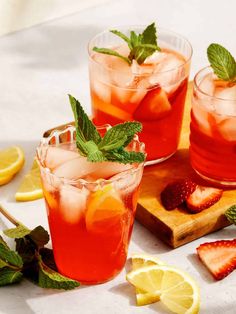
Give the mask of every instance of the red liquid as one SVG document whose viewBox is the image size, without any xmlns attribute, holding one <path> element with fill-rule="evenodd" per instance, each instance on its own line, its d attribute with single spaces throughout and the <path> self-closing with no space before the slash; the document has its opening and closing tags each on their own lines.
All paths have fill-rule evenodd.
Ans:
<svg viewBox="0 0 236 314">
<path fill-rule="evenodd" d="M 52 193 L 44 190 L 51 236 L 55 259 L 59 272 L 71 278 L 76 279 L 85 284 L 100 283 L 111 279 L 121 271 L 126 261 L 128 246 L 133 226 L 134 216 L 136 208 L 138 188 L 136 188 L 130 195 L 126 195 L 122 201 L 118 201 L 111 198 L 107 198 L 107 206 L 101 205 L 103 211 L 97 219 L 95 214 L 91 219 L 90 227 L 88 229 L 87 211 L 77 222 L 71 223 L 66 221 L 60 211 L 60 201 L 58 192 Z M 111 209 L 118 212 L 118 214 L 113 214 L 107 217 L 107 211 Z M 88 210 L 91 205 L 88 200 Z"/>
<path fill-rule="evenodd" d="M 175 84 L 162 88 L 156 85 L 151 88 L 138 88 L 127 89 L 124 82 L 122 87 L 105 81 L 107 77 L 100 77 L 101 71 L 96 69 L 99 66 L 91 61 L 90 66 L 90 79 L 91 95 L 93 115 L 93 120 L 96 125 L 102 125 L 108 123 L 112 125 L 126 121 L 136 120 L 141 122 L 143 126 L 143 130 L 139 135 L 140 140 L 145 143 L 148 161 L 170 157 L 177 149 L 179 141 L 185 100 L 188 80 L 184 68 Z M 171 51 L 171 54 L 180 59 L 184 63 L 184 58 L 175 52 Z M 122 85 L 122 79 L 128 79 L 122 72 L 120 79 Z M 137 78 L 137 84 L 141 83 L 144 78 Z M 117 63 L 116 58 L 112 61 L 115 68 Z M 103 61 L 107 63 L 109 57 L 105 56 Z M 123 72 L 125 67 L 125 64 L 121 64 Z M 170 52 L 169 50 L 163 48 L 163 51 Z M 144 69 L 148 65 L 143 65 Z M 165 88 L 170 91 L 165 91 Z M 160 77 L 160 84 L 162 83 Z"/>
<path fill-rule="evenodd" d="M 217 181 L 221 181 L 236 182 L 236 141 L 234 140 L 230 141 L 225 139 L 220 132 L 220 126 L 215 123 L 214 115 L 208 112 L 208 120 L 210 124 L 211 130 L 211 137 L 203 132 L 202 131 L 192 113 L 191 130 L 190 140 L 191 144 L 190 149 L 190 154 L 192 167 L 198 172 L 204 176 L 213 179 Z"/>
</svg>

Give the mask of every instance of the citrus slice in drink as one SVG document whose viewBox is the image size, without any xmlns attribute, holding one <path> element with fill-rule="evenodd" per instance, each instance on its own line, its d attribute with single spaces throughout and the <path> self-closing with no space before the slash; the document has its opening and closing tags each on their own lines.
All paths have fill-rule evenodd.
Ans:
<svg viewBox="0 0 236 314">
<path fill-rule="evenodd" d="M 1 178 L 5 177 L 11 177 L 15 174 L 23 167 L 25 158 L 24 157 L 24 153 L 22 149 L 20 147 L 16 146 L 11 146 L 13 147 L 10 147 L 0 151 L 0 176 Z"/>
<path fill-rule="evenodd" d="M 133 255 L 132 256 L 132 269 L 135 270 L 146 266 L 157 265 L 164 265 L 164 262 L 163 262 L 159 259 L 157 257 L 151 256 L 144 254 L 135 254 Z M 159 295 L 154 294 L 146 292 L 138 288 L 136 288 L 136 301 L 138 306 L 141 306 L 153 303 L 159 301 L 160 299 Z"/>
<path fill-rule="evenodd" d="M 136 269 L 131 272 L 127 274 L 127 279 L 131 284 L 140 289 L 149 293 L 154 294 L 159 296 L 160 300 L 168 309 L 174 313 L 179 314 L 195 314 L 199 313 L 200 297 L 199 289 L 196 283 L 188 274 L 183 271 L 173 267 L 165 265 L 153 265 Z"/>
<path fill-rule="evenodd" d="M 119 195 L 115 190 L 112 185 L 108 185 L 103 188 L 92 193 L 89 197 L 87 204 L 86 219 L 85 217 L 86 223 L 86 227 L 88 231 L 104 232 L 113 227 L 117 225 L 120 221 L 123 214 L 125 213 L 126 209 Z"/>
<path fill-rule="evenodd" d="M 40 171 L 36 160 L 34 160 L 32 167 L 29 173 L 26 174 L 23 179 L 18 190 L 15 195 L 15 199 L 18 201 L 30 201 L 38 199 L 43 197 L 43 193 L 41 183 L 40 175 Z"/>
</svg>

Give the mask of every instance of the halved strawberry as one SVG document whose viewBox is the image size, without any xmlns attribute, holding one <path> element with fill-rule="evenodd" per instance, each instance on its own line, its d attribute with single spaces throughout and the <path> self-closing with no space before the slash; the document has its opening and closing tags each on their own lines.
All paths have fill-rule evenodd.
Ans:
<svg viewBox="0 0 236 314">
<path fill-rule="evenodd" d="M 171 110 L 171 105 L 165 92 L 159 85 L 158 87 L 154 89 L 149 91 L 142 100 L 137 108 L 134 113 L 133 116 L 135 120 L 144 121 L 151 121 L 159 119 L 163 117 L 168 114 Z"/>
<path fill-rule="evenodd" d="M 197 185 L 192 180 L 187 178 L 188 179 L 183 179 L 176 181 L 173 182 L 167 185 L 163 191 L 161 193 L 161 200 L 163 205 L 167 210 L 171 210 L 182 204 L 194 191 L 195 190 Z"/>
<path fill-rule="evenodd" d="M 200 259 L 213 275 L 215 279 L 220 280 L 224 278 L 236 268 L 236 239 L 232 240 L 223 240 L 201 244 L 197 249 L 197 252 Z"/>
<path fill-rule="evenodd" d="M 202 186 L 198 185 L 193 193 L 186 199 L 186 203 L 188 211 L 192 213 L 197 213 L 201 211 L 210 207 L 220 200 L 221 197 L 223 193 L 223 190 L 215 188 Z"/>
</svg>

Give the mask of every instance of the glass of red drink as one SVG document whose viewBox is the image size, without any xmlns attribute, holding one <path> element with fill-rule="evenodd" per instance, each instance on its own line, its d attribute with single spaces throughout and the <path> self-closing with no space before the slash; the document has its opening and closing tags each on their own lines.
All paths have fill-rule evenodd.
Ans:
<svg viewBox="0 0 236 314">
<path fill-rule="evenodd" d="M 205 179 L 221 185 L 232 186 L 236 186 L 236 97 L 236 84 L 223 81 L 217 78 L 210 66 L 198 71 L 194 79 L 194 89 L 192 101 L 191 124 L 190 147 L 190 154 L 192 166 L 199 175 Z"/>
<path fill-rule="evenodd" d="M 107 31 L 99 34 L 91 40 L 88 47 L 89 57 L 90 86 L 92 106 L 93 120 L 96 125 L 100 125 L 107 123 L 112 125 L 126 121 L 136 120 L 141 122 L 143 126 L 143 130 L 139 136 L 141 141 L 145 143 L 147 155 L 147 164 L 154 164 L 165 160 L 171 156 L 176 152 L 179 142 L 185 99 L 187 88 L 192 50 L 190 43 L 183 37 L 173 32 L 162 29 L 158 29 L 158 44 L 161 48 L 161 52 L 156 52 L 147 58 L 141 66 L 134 59 L 130 65 L 118 57 L 103 54 L 93 51 L 94 46 L 113 49 L 123 55 L 128 56 L 129 52 L 128 46 L 122 39 Z M 118 29 L 128 36 L 131 30 L 140 33 L 144 30 L 143 26 L 119 27 Z"/>
<path fill-rule="evenodd" d="M 62 274 L 86 284 L 100 283 L 111 279 L 121 271 L 125 263 L 135 215 L 139 186 L 142 176 L 144 163 L 136 164 L 122 164 L 115 162 L 89 162 L 86 157 L 81 156 L 76 146 L 75 139 L 75 129 L 72 125 L 65 129 L 54 131 L 48 138 L 44 138 L 37 149 L 37 156 L 40 167 L 42 183 L 46 206 L 55 260 L 58 270 Z M 137 135 L 127 148 L 133 151 L 144 152 L 144 144 L 139 142 Z M 101 133 L 105 131 L 107 127 L 97 128 Z"/>
</svg>

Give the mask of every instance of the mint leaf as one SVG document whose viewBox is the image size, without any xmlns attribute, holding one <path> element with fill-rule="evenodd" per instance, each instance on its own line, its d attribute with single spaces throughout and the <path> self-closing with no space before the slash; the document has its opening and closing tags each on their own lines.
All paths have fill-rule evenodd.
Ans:
<svg viewBox="0 0 236 314">
<path fill-rule="evenodd" d="M 145 158 L 145 156 L 143 153 L 139 152 L 129 152 L 122 149 L 120 149 L 116 151 L 111 151 L 106 153 L 106 157 L 108 161 L 114 161 L 119 162 L 124 164 L 139 163 L 144 162 Z"/>
<path fill-rule="evenodd" d="M 15 252 L 6 247 L 4 244 L 0 243 L 0 259 L 5 262 L 11 265 L 21 268 L 23 266 L 23 262 L 20 256 Z"/>
<path fill-rule="evenodd" d="M 41 226 L 38 226 L 32 230 L 28 236 L 35 244 L 37 248 L 40 248 L 47 244 L 49 241 L 49 235 L 47 231 Z"/>
<path fill-rule="evenodd" d="M 236 76 L 236 62 L 234 58 L 228 50 L 219 44 L 213 43 L 208 47 L 207 52 L 208 59 L 212 68 L 214 72 L 218 77 L 220 79 L 231 82 L 235 80 Z"/>
<path fill-rule="evenodd" d="M 101 48 L 95 47 L 92 49 L 96 52 L 109 55 L 115 56 L 120 58 L 126 62 L 130 65 L 131 65 L 131 61 L 127 57 L 123 56 L 117 52 L 113 50 L 106 48 Z"/>
<path fill-rule="evenodd" d="M 236 205 L 231 206 L 225 213 L 225 217 L 226 216 L 230 223 L 232 223 L 236 225 Z"/>
<path fill-rule="evenodd" d="M 148 56 L 152 55 L 156 51 L 161 51 L 157 43 L 157 37 L 155 23 L 152 23 L 146 27 L 142 34 L 137 34 L 133 31 L 130 31 L 130 38 L 121 32 L 117 30 L 111 30 L 112 33 L 118 36 L 124 40 L 128 45 L 130 52 L 128 58 L 111 49 L 94 47 L 93 50 L 99 53 L 101 53 L 115 56 L 120 58 L 127 62 L 130 66 L 132 63 L 133 58 L 139 63 L 137 64 L 142 64 Z"/>
<path fill-rule="evenodd" d="M 153 24 L 148 25 L 145 30 L 144 30 L 142 34 L 142 38 L 141 42 L 144 44 L 150 44 L 156 46 L 157 46 L 157 39 L 155 23 L 151 23 Z"/>
<path fill-rule="evenodd" d="M 76 143 L 78 148 L 83 156 L 87 156 L 86 142 L 91 140 L 96 144 L 97 144 L 101 141 L 101 137 L 96 128 L 93 124 L 92 122 L 84 111 L 81 105 L 78 100 L 76 100 L 73 96 L 69 95 L 69 98 L 70 102 L 74 115 L 75 119 L 76 135 Z"/>
<path fill-rule="evenodd" d="M 0 286 L 3 286 L 19 282 L 22 279 L 23 275 L 20 271 L 14 270 L 7 267 L 0 269 Z"/>
<path fill-rule="evenodd" d="M 107 151 L 113 150 L 118 148 L 127 146 L 132 140 L 135 134 L 141 131 L 142 127 L 141 123 L 137 122 L 124 122 L 126 123 L 116 125 L 109 129 L 108 130 L 105 135 L 102 139 L 98 146 L 100 150 Z"/>
<path fill-rule="evenodd" d="M 2 237 L 1 235 L 0 237 L 0 244 L 4 245 L 5 247 L 6 248 L 10 250 L 10 249 L 7 244 Z"/>
<path fill-rule="evenodd" d="M 78 281 L 68 278 L 56 272 L 52 269 L 45 265 L 40 256 L 39 259 L 39 280 L 38 282 L 40 287 L 45 288 L 61 289 L 68 290 L 74 289 L 74 288 L 79 286 L 80 284 Z"/>
<path fill-rule="evenodd" d="M 11 238 L 21 238 L 30 233 L 32 231 L 23 225 L 21 224 L 20 223 L 17 227 L 5 230 L 3 232 L 5 235 Z"/>
<path fill-rule="evenodd" d="M 43 263 L 53 270 L 56 271 L 57 271 L 57 267 L 54 259 L 53 250 L 48 248 L 41 248 L 39 252 L 42 259 Z"/>
<path fill-rule="evenodd" d="M 129 38 L 124 34 L 121 32 L 117 30 L 110 30 L 110 32 L 118 36 L 124 40 L 128 45 L 130 47 L 131 42 L 130 38 Z"/>
<path fill-rule="evenodd" d="M 21 257 L 23 261 L 24 264 L 28 264 L 32 262 L 33 261 L 35 257 L 36 247 L 35 245 L 30 238 L 24 237 L 23 238 L 17 239 L 15 239 L 16 245 L 16 250 Z"/>
</svg>

